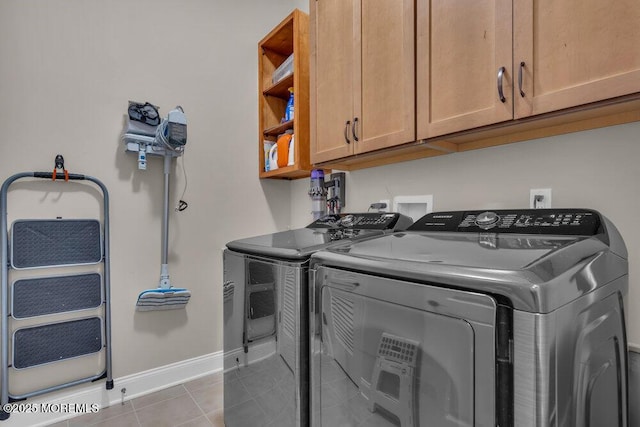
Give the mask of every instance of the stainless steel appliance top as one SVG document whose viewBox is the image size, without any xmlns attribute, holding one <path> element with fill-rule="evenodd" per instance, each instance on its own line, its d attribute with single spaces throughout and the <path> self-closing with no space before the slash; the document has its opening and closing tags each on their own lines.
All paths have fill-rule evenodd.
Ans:
<svg viewBox="0 0 640 427">
<path fill-rule="evenodd" d="M 420 263 L 432 263 L 441 265 L 474 267 L 498 270 L 525 268 L 532 263 L 556 250 L 585 239 L 582 237 L 546 236 L 544 238 L 519 235 L 474 235 L 458 233 L 408 233 L 396 233 L 381 241 L 377 239 L 336 249 L 336 252 L 347 253 L 352 256 L 392 259 Z"/>
<path fill-rule="evenodd" d="M 355 214 L 327 215 L 315 221 L 305 228 L 291 230 L 242 239 L 226 243 L 229 249 L 239 252 L 273 257 L 290 260 L 299 260 L 309 258 L 312 253 L 329 247 L 345 240 L 351 241 L 378 236 L 390 231 L 406 229 L 413 222 L 409 217 L 396 213 L 360 213 Z"/>
<path fill-rule="evenodd" d="M 540 210 L 522 210 L 441 212 L 428 214 L 417 221 L 404 232 L 398 232 L 366 241 L 345 243 L 320 251 L 312 256 L 312 266 L 323 265 L 396 278 L 403 278 L 419 282 L 444 284 L 454 288 L 469 289 L 507 297 L 516 309 L 542 313 L 551 311 L 628 273 L 626 246 L 616 228 L 598 212 L 582 209 Z"/>
</svg>

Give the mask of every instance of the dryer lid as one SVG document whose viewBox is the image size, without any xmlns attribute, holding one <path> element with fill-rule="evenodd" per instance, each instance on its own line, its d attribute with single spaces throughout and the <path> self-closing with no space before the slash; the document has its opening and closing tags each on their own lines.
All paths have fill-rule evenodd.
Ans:
<svg viewBox="0 0 640 427">
<path fill-rule="evenodd" d="M 382 231 L 369 230 L 365 231 L 360 230 L 322 229 L 302 228 L 236 240 L 226 244 L 229 249 L 244 253 L 296 260 L 308 258 L 313 253 L 319 250 L 327 248 L 345 240 L 381 235 Z"/>
<path fill-rule="evenodd" d="M 267 256 L 289 260 L 302 260 L 308 258 L 315 252 L 337 244 L 381 235 L 386 232 L 406 229 L 412 222 L 411 218 L 397 213 L 371 212 L 369 213 L 360 213 L 333 215 L 327 215 L 313 222 L 305 228 L 290 230 L 241 239 L 226 243 L 229 249 L 244 253 Z"/>
</svg>

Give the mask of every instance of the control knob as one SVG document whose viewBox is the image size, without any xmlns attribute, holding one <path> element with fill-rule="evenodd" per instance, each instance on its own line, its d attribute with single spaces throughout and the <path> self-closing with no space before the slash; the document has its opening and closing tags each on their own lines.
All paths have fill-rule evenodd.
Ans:
<svg viewBox="0 0 640 427">
<path fill-rule="evenodd" d="M 493 226 L 497 224 L 500 218 L 495 212 L 488 211 L 478 214 L 475 221 L 476 225 L 481 228 L 486 229 L 492 228 Z"/>
<path fill-rule="evenodd" d="M 345 216 L 340 220 L 340 225 L 344 226 L 345 227 L 352 227 L 355 223 L 356 216 L 350 214 Z"/>
</svg>

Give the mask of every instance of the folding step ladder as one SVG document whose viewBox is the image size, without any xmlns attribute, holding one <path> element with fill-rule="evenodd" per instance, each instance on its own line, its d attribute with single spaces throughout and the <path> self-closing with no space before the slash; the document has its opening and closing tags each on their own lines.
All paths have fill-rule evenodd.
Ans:
<svg viewBox="0 0 640 427">
<path fill-rule="evenodd" d="M 84 383 L 106 379 L 106 390 L 114 387 L 112 376 L 109 249 L 109 198 L 107 189 L 103 183 L 94 177 L 78 174 L 69 174 L 64 168 L 63 160 L 60 155 L 53 172 L 26 172 L 13 175 L 4 182 L 0 191 L 1 286 L 0 297 L 0 408 L 9 403 Z M 7 221 L 7 196 L 9 188 L 14 182 L 27 178 L 57 180 L 63 189 L 66 181 L 89 182 L 85 190 L 94 192 L 96 184 L 102 193 L 102 225 L 99 219 L 15 219 L 10 230 Z M 29 389 L 11 393 L 10 378 L 15 383 L 29 383 Z M 0 420 L 7 419 L 10 414 L 0 409 Z"/>
</svg>

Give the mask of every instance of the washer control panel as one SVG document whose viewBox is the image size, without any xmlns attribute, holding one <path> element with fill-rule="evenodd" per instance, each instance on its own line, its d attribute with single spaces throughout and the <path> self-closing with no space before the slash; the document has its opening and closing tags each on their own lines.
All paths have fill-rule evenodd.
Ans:
<svg viewBox="0 0 640 427">
<path fill-rule="evenodd" d="M 572 235 L 595 235 L 601 231 L 601 225 L 600 216 L 596 211 L 583 209 L 529 209 L 523 210 L 469 211 L 443 212 L 431 213 L 424 216 L 406 230 L 411 231 L 444 231 L 537 234 Z"/>
<path fill-rule="evenodd" d="M 326 215 L 306 227 L 309 228 L 336 228 L 349 229 L 372 230 L 403 230 L 413 223 L 411 219 L 403 215 L 397 213 L 377 212 L 360 213 L 333 215 Z"/>
</svg>

